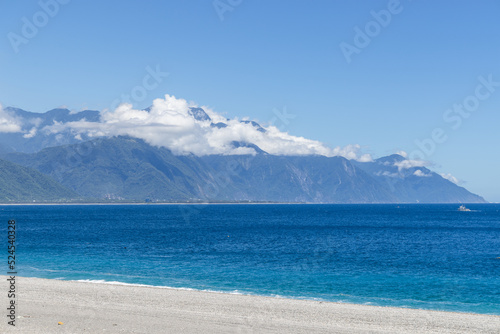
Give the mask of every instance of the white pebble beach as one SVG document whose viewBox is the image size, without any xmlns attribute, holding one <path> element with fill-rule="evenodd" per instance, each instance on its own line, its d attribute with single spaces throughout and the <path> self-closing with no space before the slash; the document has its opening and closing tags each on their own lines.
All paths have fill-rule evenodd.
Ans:
<svg viewBox="0 0 500 334">
<path fill-rule="evenodd" d="M 455 333 L 500 333 L 500 316 L 409 309 L 266 297 L 141 286 L 134 286 L 16 277 L 16 327 L 8 325 L 7 310 L 8 303 L 7 294 L 3 294 L 4 315 L 0 328 L 0 332 L 39 333 Z M 2 276 L 4 291 L 8 289 L 7 276 Z"/>
</svg>

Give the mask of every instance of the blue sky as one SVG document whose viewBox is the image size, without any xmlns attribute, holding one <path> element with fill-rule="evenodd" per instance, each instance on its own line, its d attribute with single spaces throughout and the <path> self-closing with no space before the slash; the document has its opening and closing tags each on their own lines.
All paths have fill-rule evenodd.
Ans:
<svg viewBox="0 0 500 334">
<path fill-rule="evenodd" d="M 110 108 L 124 94 L 130 94 L 151 71 L 169 72 L 132 103 L 138 108 L 147 107 L 153 99 L 169 94 L 205 105 L 230 117 L 249 117 L 265 124 L 275 118 L 275 110 L 285 110 L 295 117 L 280 127 L 291 134 L 321 141 L 330 147 L 358 144 L 367 152 L 377 157 L 403 150 L 409 153 L 420 151 L 438 173 L 449 173 L 463 181 L 462 185 L 492 201 L 500 202 L 500 164 L 499 143 L 500 109 L 500 49 L 500 2 L 496 1 L 352 1 L 211 0 L 207 1 L 59 1 L 57 10 L 53 5 L 56 0 L 34 1 L 2 1 L 0 16 L 0 104 L 41 112 L 63 105 L 73 110 Z M 356 47 L 357 51 L 346 58 L 341 45 Z M 454 105 L 466 103 L 471 111 L 453 112 Z M 26 30 L 26 22 L 39 24 L 35 32 Z M 366 35 L 365 41 L 356 36 L 356 30 Z M 383 25 L 375 20 L 374 13 L 384 20 Z M 432 133 L 437 131 L 439 140 L 432 139 Z M 425 143 L 423 150 L 416 142 Z"/>
</svg>

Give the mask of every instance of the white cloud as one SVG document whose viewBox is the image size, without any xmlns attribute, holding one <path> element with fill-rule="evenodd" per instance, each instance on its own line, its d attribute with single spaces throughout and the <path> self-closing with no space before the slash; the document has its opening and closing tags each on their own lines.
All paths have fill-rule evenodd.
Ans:
<svg viewBox="0 0 500 334">
<path fill-rule="evenodd" d="M 372 162 L 373 160 L 372 156 L 369 154 L 363 154 L 358 160 L 358 161 L 363 162 Z"/>
<path fill-rule="evenodd" d="M 421 170 L 417 170 L 412 174 L 418 177 L 429 177 L 432 175 L 430 174 L 426 174 L 422 171 Z"/>
<path fill-rule="evenodd" d="M 399 155 L 400 155 L 405 158 L 409 157 L 408 156 L 407 152 L 403 151 L 399 151 L 395 153 Z"/>
<path fill-rule="evenodd" d="M 445 174 L 444 173 L 440 175 L 443 177 L 443 178 L 448 180 L 453 183 L 459 185 L 457 184 L 461 183 L 461 181 L 449 173 Z"/>
<path fill-rule="evenodd" d="M 373 160 L 370 154 L 365 154 L 359 157 L 360 145 L 356 144 L 354 145 L 348 145 L 344 147 L 340 147 L 338 146 L 333 149 L 330 154 L 323 154 L 321 155 L 332 156 L 341 156 L 346 158 L 350 160 L 358 160 L 364 162 L 374 161 Z"/>
<path fill-rule="evenodd" d="M 321 142 L 291 135 L 273 126 L 264 127 L 266 131 L 262 132 L 249 123 L 243 123 L 236 119 L 229 120 L 206 106 L 202 107 L 211 118 L 213 123 L 223 122 L 228 126 L 219 128 L 211 126 L 211 121 L 200 121 L 193 118 L 189 113 L 189 108 L 197 105 L 166 94 L 164 99 L 155 99 L 149 111 L 133 109 L 132 104 L 122 104 L 114 110 L 106 110 L 101 112 L 101 122 L 88 122 L 84 120 L 66 123 L 56 123 L 43 129 L 47 132 L 58 133 L 68 130 L 72 131 L 75 136 L 86 134 L 91 137 L 126 135 L 142 139 L 152 145 L 166 147 L 176 154 L 188 154 L 192 153 L 199 156 L 214 154 L 232 155 L 237 154 L 256 154 L 255 150 L 248 147 L 241 147 L 235 148 L 232 143 L 236 141 L 254 144 L 269 154 L 278 155 L 307 155 L 340 156 L 361 161 L 373 161 L 369 154 L 360 155 L 360 145 L 348 145 L 344 147 L 329 148 Z"/>
<path fill-rule="evenodd" d="M 407 169 L 415 167 L 421 167 L 428 166 L 429 164 L 429 162 L 421 160 L 411 160 L 405 159 L 407 160 L 404 160 L 397 162 L 394 163 L 394 166 L 398 167 L 399 172 L 400 171 L 404 169 Z"/>
<path fill-rule="evenodd" d="M 0 105 L 0 133 L 11 133 L 22 132 L 22 121 L 19 119 L 13 116 L 8 112 Z"/>
<path fill-rule="evenodd" d="M 37 132 L 37 128 L 35 127 L 33 127 L 29 132 L 23 135 L 23 137 L 29 139 L 27 138 L 31 138 L 35 136 Z"/>
<path fill-rule="evenodd" d="M 213 122 L 213 123 L 226 122 L 227 118 L 221 115 L 222 114 L 217 113 L 211 108 L 207 106 L 201 106 L 202 109 L 209 115 Z M 196 106 L 193 102 L 193 105 L 191 106 Z"/>
</svg>

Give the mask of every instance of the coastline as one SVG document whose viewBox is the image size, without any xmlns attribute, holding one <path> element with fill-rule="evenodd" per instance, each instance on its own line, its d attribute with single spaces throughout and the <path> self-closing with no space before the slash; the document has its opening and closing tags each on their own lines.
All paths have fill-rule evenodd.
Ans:
<svg viewBox="0 0 500 334">
<path fill-rule="evenodd" d="M 62 202 L 58 203 L 54 202 L 40 202 L 34 203 L 31 202 L 27 203 L 0 203 L 0 206 L 52 206 L 65 205 L 69 206 L 72 205 L 76 206 L 95 205 L 137 205 L 141 206 L 143 205 L 147 206 L 156 205 L 191 205 L 195 206 L 197 205 L 201 206 L 210 205 L 296 205 L 319 204 L 344 204 L 342 203 L 306 203 L 284 202 L 208 202 L 204 203 L 182 202 L 177 203 L 167 202 L 156 202 L 152 203 L 138 202 Z M 384 204 L 383 202 L 378 204 Z"/>
<path fill-rule="evenodd" d="M 156 287 L 16 277 L 17 302 L 15 331 L 26 333 L 88 333 L 104 331 L 108 333 L 319 333 L 496 333 L 500 330 L 500 316 L 386 307 L 245 295 Z M 7 325 L 7 319 L 4 315 L 0 331 L 14 329 Z M 7 276 L 1 276 L 4 286 L 7 292 Z M 7 294 L 3 294 L 3 304 L 8 305 Z"/>
<path fill-rule="evenodd" d="M 0 206 L 69 206 L 73 205 L 75 206 L 98 205 L 134 205 L 143 206 L 141 205 L 149 206 L 153 205 L 157 206 L 166 205 L 182 205 L 195 206 L 218 205 L 415 205 L 417 206 L 424 205 L 483 205 L 500 204 L 495 202 L 475 203 L 474 202 L 468 203 L 457 202 L 455 203 L 401 203 L 396 202 L 394 203 L 376 202 L 372 203 L 324 203 L 302 202 L 208 202 L 204 203 L 182 202 L 177 203 L 167 202 L 143 203 L 145 202 L 46 202 L 48 203 L 38 202 L 35 203 L 30 202 L 26 203 L 0 203 Z"/>
</svg>

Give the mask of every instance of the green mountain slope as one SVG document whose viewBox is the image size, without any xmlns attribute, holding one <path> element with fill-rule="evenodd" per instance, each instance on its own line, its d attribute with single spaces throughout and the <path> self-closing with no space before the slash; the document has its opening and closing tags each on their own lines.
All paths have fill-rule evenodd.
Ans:
<svg viewBox="0 0 500 334">
<path fill-rule="evenodd" d="M 12 153 L 5 155 L 6 159 L 24 166 L 30 166 L 76 192 L 83 197 L 96 200 L 171 201 L 261 201 L 329 203 L 434 203 L 485 202 L 482 198 L 448 181 L 424 168 L 418 170 L 429 175 L 425 177 L 414 176 L 416 169 L 409 169 L 390 179 L 380 176 L 381 172 L 398 172 L 398 167 L 372 163 L 360 163 L 340 157 L 308 156 L 276 156 L 265 154 L 238 156 L 215 155 L 199 157 L 193 155 L 177 156 L 165 148 L 154 147 L 139 139 L 126 137 L 98 139 L 78 144 L 47 148 L 35 154 Z"/>
<path fill-rule="evenodd" d="M 204 167 L 194 159 L 187 157 L 175 156 L 168 150 L 151 146 L 139 139 L 124 137 L 116 138 L 100 139 L 80 144 L 47 148 L 37 153 L 28 155 L 17 153 L 8 155 L 10 160 L 26 166 L 32 166 L 41 172 L 51 177 L 86 198 L 122 200 L 139 200 L 152 199 L 162 201 L 186 201 L 201 194 L 197 185 L 209 178 Z"/>
<path fill-rule="evenodd" d="M 0 160 L 0 202 L 30 202 L 62 201 L 66 201 L 80 197 L 75 192 L 66 188 L 47 176 L 35 170 L 25 167 L 16 164 L 5 160 Z"/>
</svg>

